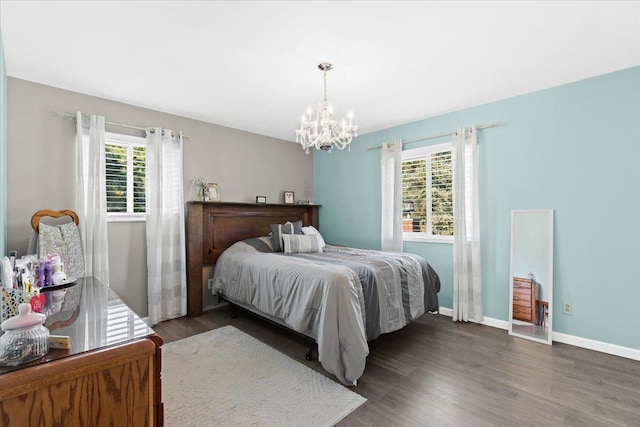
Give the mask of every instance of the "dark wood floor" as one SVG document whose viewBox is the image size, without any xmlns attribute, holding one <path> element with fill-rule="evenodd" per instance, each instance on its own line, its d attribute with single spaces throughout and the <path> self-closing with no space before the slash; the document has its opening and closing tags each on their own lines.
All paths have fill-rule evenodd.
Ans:
<svg viewBox="0 0 640 427">
<path fill-rule="evenodd" d="M 400 331 L 384 335 L 370 343 L 370 352 L 364 374 L 352 390 L 369 400 L 340 422 L 339 426 L 634 426 L 640 426 L 640 362 L 557 343 L 549 346 L 509 336 L 506 331 L 486 326 L 452 322 L 450 317 L 426 314 Z M 307 345 L 303 339 L 245 313 L 232 320 L 229 306 L 209 311 L 197 318 L 182 318 L 160 323 L 154 328 L 166 343 L 226 325 L 232 325 L 327 376 L 318 361 L 305 361 Z"/>
</svg>

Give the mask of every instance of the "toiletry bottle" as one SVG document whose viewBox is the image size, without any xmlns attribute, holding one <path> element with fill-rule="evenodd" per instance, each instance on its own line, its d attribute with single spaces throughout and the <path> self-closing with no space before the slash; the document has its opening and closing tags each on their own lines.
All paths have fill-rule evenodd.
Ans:
<svg viewBox="0 0 640 427">
<path fill-rule="evenodd" d="M 44 266 L 45 282 L 45 286 L 50 286 L 53 284 L 52 277 L 52 268 L 51 263 L 50 261 L 46 261 Z"/>
<path fill-rule="evenodd" d="M 38 284 L 36 285 L 40 288 L 41 288 L 45 286 L 45 273 L 44 262 L 42 262 L 36 267 L 38 279 Z"/>
</svg>

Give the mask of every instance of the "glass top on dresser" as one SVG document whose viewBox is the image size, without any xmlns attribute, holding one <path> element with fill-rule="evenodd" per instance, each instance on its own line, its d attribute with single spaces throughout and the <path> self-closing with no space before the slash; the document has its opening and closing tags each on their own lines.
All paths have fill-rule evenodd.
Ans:
<svg viewBox="0 0 640 427">
<path fill-rule="evenodd" d="M 0 366 L 0 374 L 85 352 L 122 343 L 152 335 L 154 331 L 138 316 L 109 288 L 93 277 L 86 277 L 77 280 L 75 284 L 64 289 L 44 293 L 46 300 L 43 312 L 49 313 L 45 325 L 49 330 L 51 335 L 70 336 L 70 350 L 50 349 L 44 357 L 32 362 L 16 366 Z"/>
</svg>

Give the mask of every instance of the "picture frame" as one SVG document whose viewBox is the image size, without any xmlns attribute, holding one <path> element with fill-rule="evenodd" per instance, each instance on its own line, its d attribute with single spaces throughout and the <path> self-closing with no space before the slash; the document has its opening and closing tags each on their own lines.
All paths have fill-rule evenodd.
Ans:
<svg viewBox="0 0 640 427">
<path fill-rule="evenodd" d="M 294 192 L 292 191 L 284 191 L 284 203 L 287 204 L 294 204 L 295 202 Z"/>
<path fill-rule="evenodd" d="M 221 200 L 220 194 L 219 187 L 217 183 L 206 183 L 207 191 L 205 194 L 205 201 L 207 201 L 220 202 Z"/>
<path fill-rule="evenodd" d="M 256 203 L 262 204 L 266 204 L 267 202 L 266 196 L 256 196 Z"/>
</svg>

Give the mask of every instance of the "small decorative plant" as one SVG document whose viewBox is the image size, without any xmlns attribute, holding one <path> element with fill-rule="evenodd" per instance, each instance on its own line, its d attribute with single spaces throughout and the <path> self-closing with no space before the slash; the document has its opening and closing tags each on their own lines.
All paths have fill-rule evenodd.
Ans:
<svg viewBox="0 0 640 427">
<path fill-rule="evenodd" d="M 208 200 L 209 197 L 208 192 L 208 188 L 207 184 L 202 177 L 197 177 L 193 179 L 192 184 L 197 187 L 197 199 L 200 200 Z"/>
</svg>

